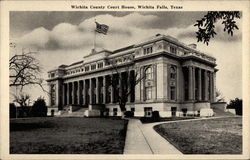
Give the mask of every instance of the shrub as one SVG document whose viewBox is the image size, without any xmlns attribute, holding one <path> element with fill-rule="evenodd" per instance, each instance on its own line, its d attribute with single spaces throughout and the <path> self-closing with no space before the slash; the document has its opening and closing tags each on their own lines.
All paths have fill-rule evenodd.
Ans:
<svg viewBox="0 0 250 160">
<path fill-rule="evenodd" d="M 235 109 L 236 115 L 242 115 L 242 100 L 243 99 L 235 98 L 235 100 L 231 100 L 227 107 L 228 108 L 230 108 Z"/>
<path fill-rule="evenodd" d="M 43 117 L 47 116 L 47 107 L 44 99 L 40 97 L 34 102 L 34 103 L 31 110 L 31 115 L 35 117 Z"/>
<path fill-rule="evenodd" d="M 11 118 L 15 118 L 16 116 L 16 107 L 14 103 L 10 103 L 9 106 L 9 117 Z"/>
<path fill-rule="evenodd" d="M 159 111 L 153 111 L 152 113 L 152 117 L 153 121 L 158 122 L 156 121 L 160 121 L 160 118 Z"/>
<path fill-rule="evenodd" d="M 127 111 L 124 113 L 125 117 L 134 117 L 134 112 L 130 111 Z"/>
<path fill-rule="evenodd" d="M 142 123 L 148 123 L 157 122 L 161 121 L 159 113 L 159 111 L 153 111 L 152 113 L 152 117 L 141 117 L 140 119 Z"/>
</svg>

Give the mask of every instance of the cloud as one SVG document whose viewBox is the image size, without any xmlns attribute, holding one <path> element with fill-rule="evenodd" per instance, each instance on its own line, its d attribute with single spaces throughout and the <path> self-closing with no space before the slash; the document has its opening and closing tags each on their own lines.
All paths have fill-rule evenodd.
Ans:
<svg viewBox="0 0 250 160">
<path fill-rule="evenodd" d="M 50 31 L 49 31 L 42 27 L 35 29 L 29 33 L 20 38 L 17 42 L 18 43 L 22 45 L 23 46 L 29 46 L 39 48 L 45 48 L 45 44 L 49 41 L 50 36 L 48 35 L 50 35 Z"/>
<path fill-rule="evenodd" d="M 120 17 L 116 17 L 109 14 L 99 15 L 93 18 L 86 19 L 78 25 L 74 25 L 69 23 L 61 23 L 57 25 L 50 31 L 43 28 L 38 28 L 25 35 L 20 39 L 21 45 L 28 46 L 36 47 L 40 49 L 56 50 L 73 48 L 77 49 L 82 48 L 89 46 L 93 44 L 95 24 L 95 18 L 98 23 L 104 23 L 110 27 L 109 31 L 107 36 L 103 36 L 98 34 L 96 38 L 99 38 L 104 41 L 97 41 L 99 46 L 103 47 L 107 47 L 112 49 L 122 47 L 120 44 L 122 44 L 121 41 L 125 43 L 131 39 L 136 39 L 135 36 L 143 38 L 146 32 L 145 28 L 150 28 L 150 24 L 155 23 L 158 19 L 158 17 L 154 15 L 142 15 L 138 13 L 133 13 Z M 138 34 L 141 33 L 141 35 Z M 149 36 L 149 34 L 146 35 Z"/>
</svg>

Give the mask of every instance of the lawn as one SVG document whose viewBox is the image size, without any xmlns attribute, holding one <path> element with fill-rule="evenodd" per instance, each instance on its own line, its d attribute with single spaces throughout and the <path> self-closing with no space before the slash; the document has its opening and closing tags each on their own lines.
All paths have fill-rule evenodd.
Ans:
<svg viewBox="0 0 250 160">
<path fill-rule="evenodd" d="M 127 120 L 116 119 L 108 118 L 68 118 L 49 117 L 45 118 L 20 119 L 10 120 L 10 153 L 13 154 L 122 154 L 125 142 L 126 133 L 127 125 Z"/>
<path fill-rule="evenodd" d="M 232 117 L 228 118 L 210 119 L 193 121 L 185 122 L 177 122 L 165 124 L 158 125 L 154 127 L 155 130 L 183 153 L 186 154 L 242 154 L 242 117 Z"/>
</svg>

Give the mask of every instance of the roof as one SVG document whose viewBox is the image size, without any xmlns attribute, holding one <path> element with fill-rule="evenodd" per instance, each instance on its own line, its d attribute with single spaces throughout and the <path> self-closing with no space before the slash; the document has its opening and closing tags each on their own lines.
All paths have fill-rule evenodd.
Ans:
<svg viewBox="0 0 250 160">
<path fill-rule="evenodd" d="M 82 61 L 79 61 L 71 64 L 68 66 L 71 66 L 83 63 L 83 59 Z"/>
</svg>

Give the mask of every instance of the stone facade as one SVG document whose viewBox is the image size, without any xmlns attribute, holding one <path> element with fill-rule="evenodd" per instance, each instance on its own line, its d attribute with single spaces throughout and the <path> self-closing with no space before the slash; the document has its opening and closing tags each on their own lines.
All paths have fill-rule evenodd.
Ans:
<svg viewBox="0 0 250 160">
<path fill-rule="evenodd" d="M 48 72 L 49 77 L 47 81 L 50 88 L 50 102 L 49 106 L 62 110 L 65 106 L 72 105 L 91 108 L 94 104 L 95 106 L 102 105 L 110 116 L 118 116 L 121 114 L 114 89 L 111 85 L 112 82 L 118 80 L 117 85 L 118 88 L 125 86 L 131 87 L 131 93 L 128 98 L 126 109 L 128 111 L 132 110 L 135 116 L 151 116 L 152 111 L 159 111 L 161 117 L 180 116 L 199 114 L 200 110 L 204 108 L 209 109 L 211 104 L 215 99 L 216 59 L 197 50 L 195 44 L 187 45 L 183 44 L 173 37 L 157 34 L 157 35 L 143 42 L 113 51 L 103 50 L 99 52 L 92 51 L 89 55 L 85 56 L 82 61 L 77 62 L 70 65 L 62 65 L 55 69 Z M 132 85 L 138 78 L 143 77 L 137 85 Z M 115 63 L 115 67 L 119 72 L 114 73 L 114 65 Z"/>
</svg>

